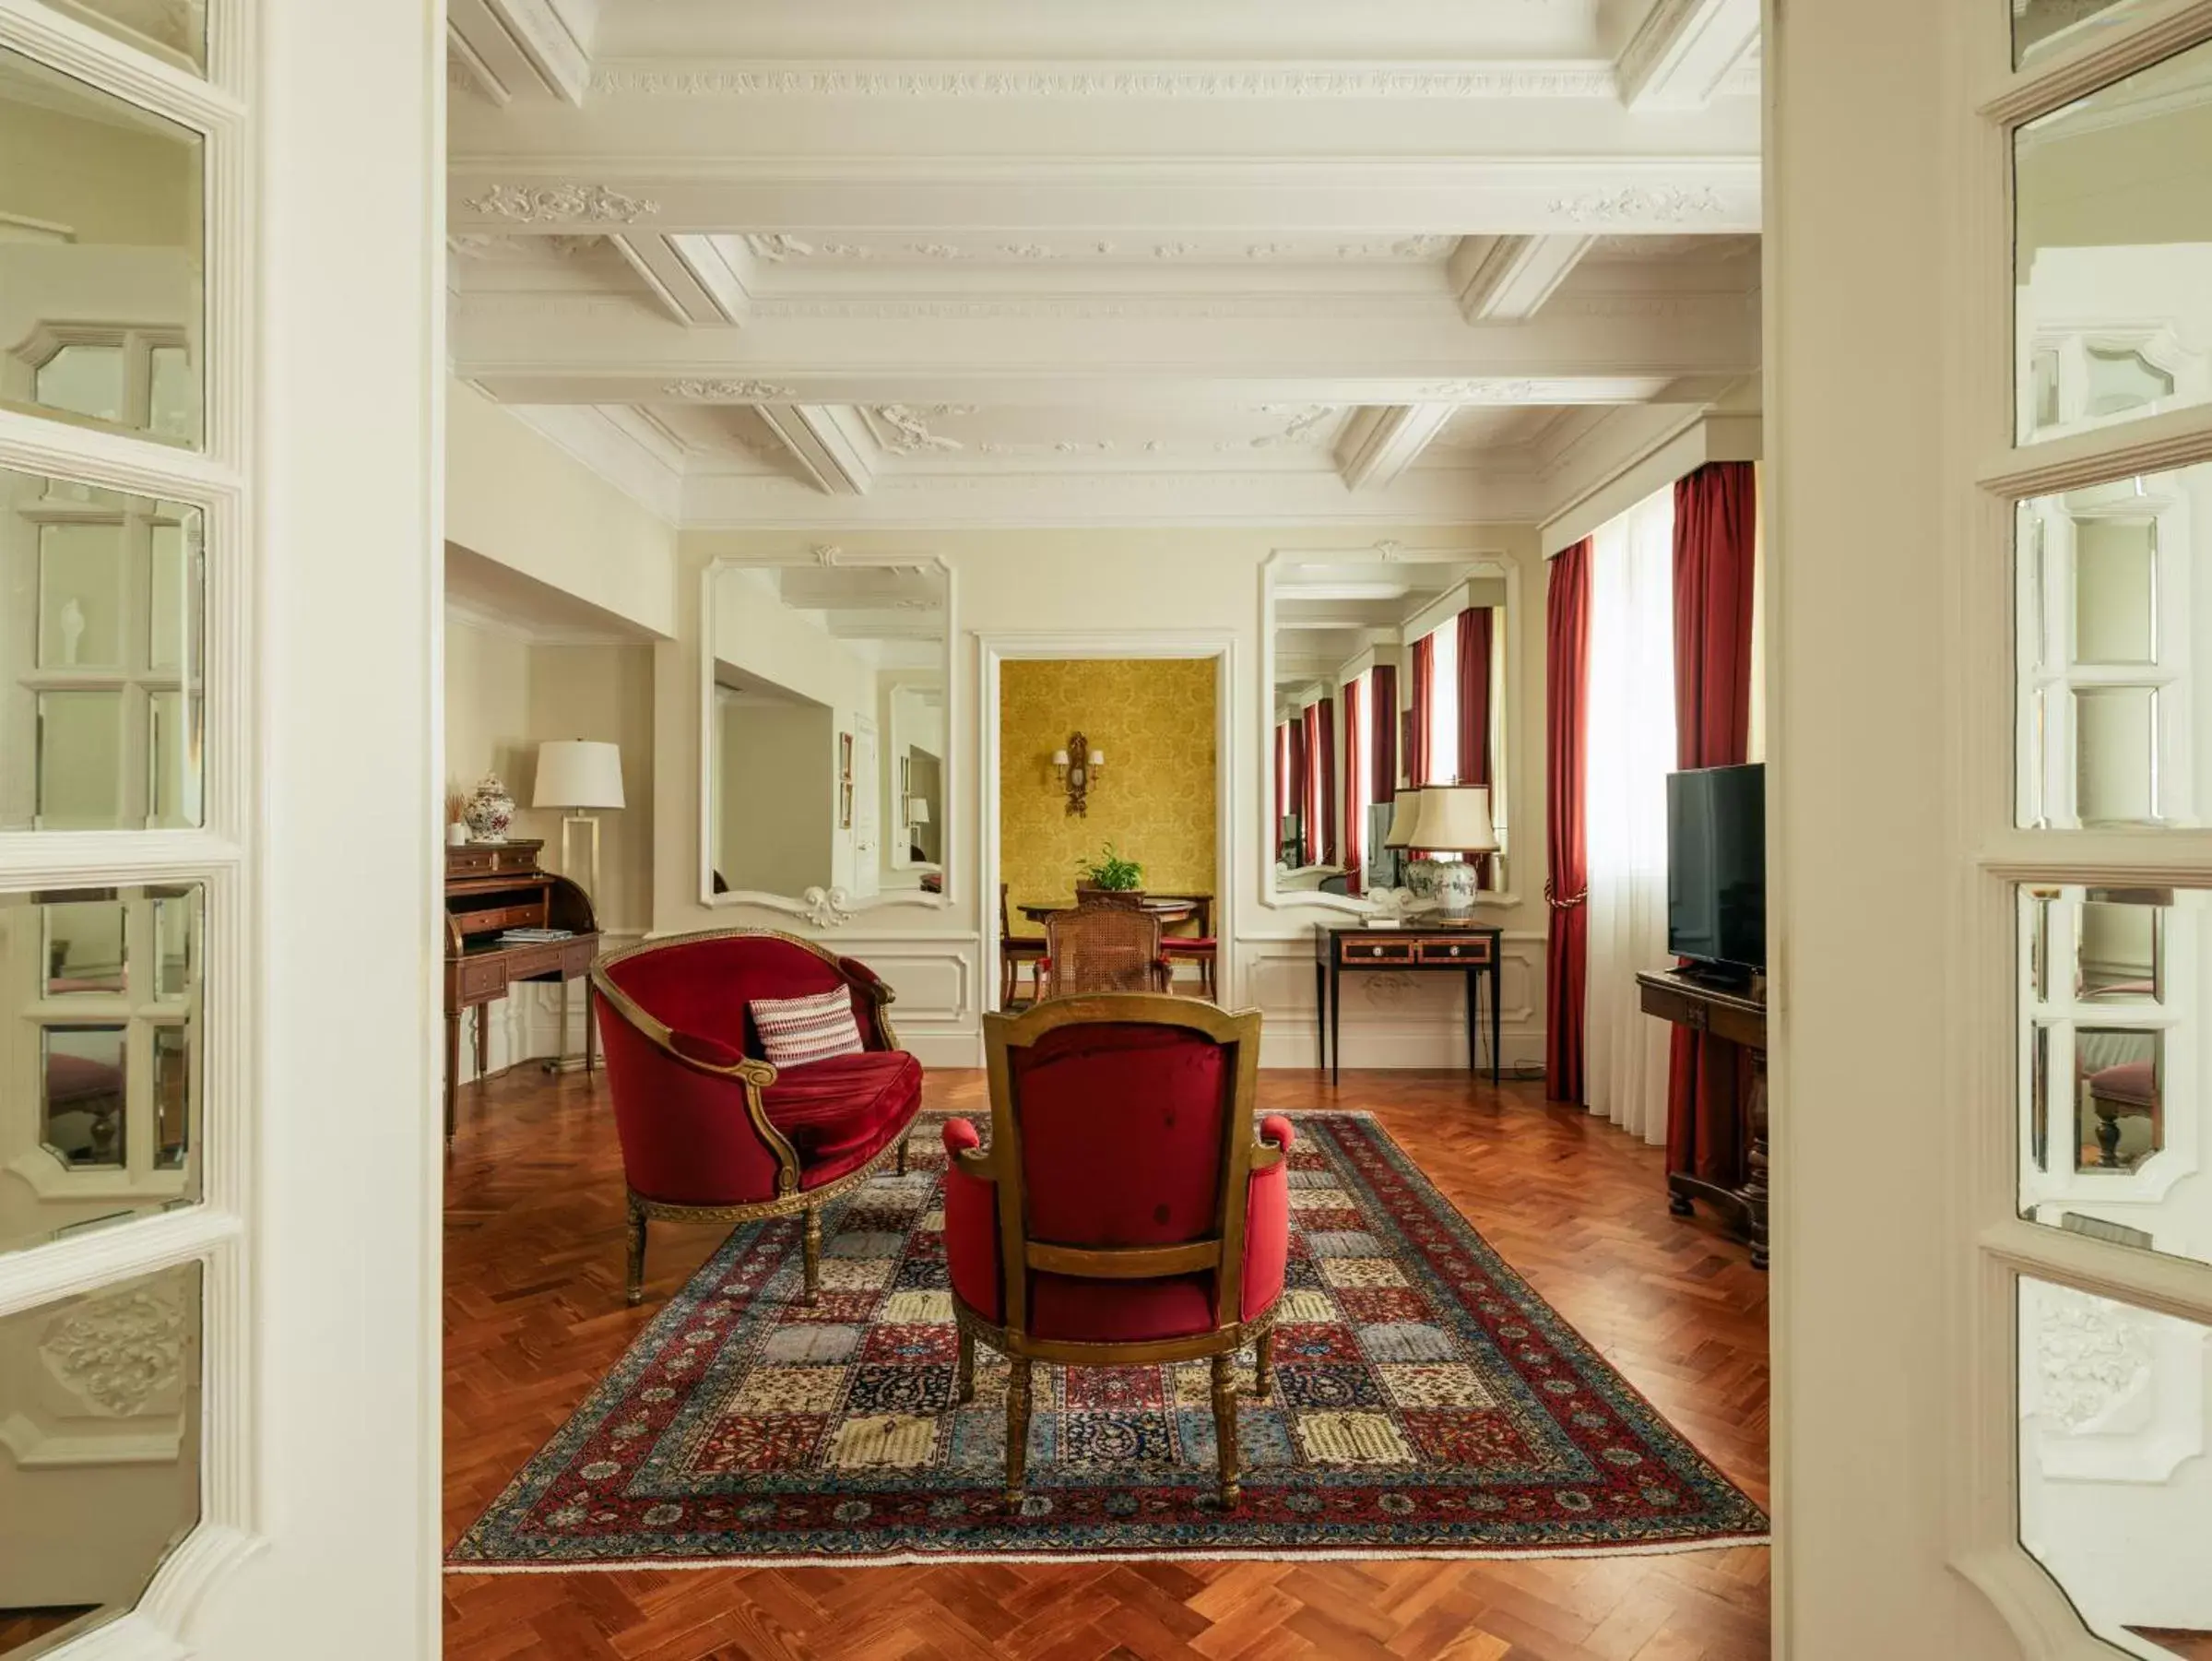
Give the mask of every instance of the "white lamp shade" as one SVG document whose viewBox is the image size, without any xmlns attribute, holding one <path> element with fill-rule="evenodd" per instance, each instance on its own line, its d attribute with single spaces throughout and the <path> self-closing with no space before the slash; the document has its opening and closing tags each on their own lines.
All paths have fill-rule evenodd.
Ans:
<svg viewBox="0 0 2212 1661">
<path fill-rule="evenodd" d="M 1433 786 L 1424 789 L 1414 822 L 1411 827 L 1409 846 L 1425 850 L 1444 852 L 1485 853 L 1498 849 L 1491 815 L 1490 792 L 1486 787 Z"/>
<path fill-rule="evenodd" d="M 915 825 L 926 825 L 931 821 L 928 798 L 915 797 L 908 801 L 908 824 Z"/>
<path fill-rule="evenodd" d="M 541 808 L 623 808 L 624 801 L 619 746 L 611 742 L 583 741 L 548 741 L 538 747 L 532 806 Z"/>
<path fill-rule="evenodd" d="M 1055 752 L 1052 758 L 1053 763 L 1056 766 L 1064 768 L 1070 765 L 1070 756 L 1068 751 L 1061 749 Z"/>
<path fill-rule="evenodd" d="M 1394 813 L 1383 844 L 1386 848 L 1402 848 L 1414 847 L 1411 833 L 1418 815 L 1422 791 L 1409 788 L 1397 790 L 1393 802 Z"/>
<path fill-rule="evenodd" d="M 1104 766 L 1106 760 L 1105 753 L 1100 749 L 1094 748 L 1090 751 L 1088 760 L 1089 765 L 1094 768 L 1099 768 Z"/>
</svg>

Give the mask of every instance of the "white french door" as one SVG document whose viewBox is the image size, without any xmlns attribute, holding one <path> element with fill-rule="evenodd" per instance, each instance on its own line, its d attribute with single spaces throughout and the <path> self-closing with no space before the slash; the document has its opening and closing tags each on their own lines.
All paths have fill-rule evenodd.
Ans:
<svg viewBox="0 0 2212 1661">
<path fill-rule="evenodd" d="M 2212 645 L 2212 12 L 2203 0 L 1768 0 L 1764 65 L 1768 103 L 1769 817 L 1777 941 L 1774 1083 L 1779 1652 L 1796 1656 L 2193 1655 L 2212 1639 L 2212 690 L 2197 665 Z"/>
<path fill-rule="evenodd" d="M 443 9 L 427 0 L 0 0 L 0 1656 L 406 1657 L 436 1653 L 436 1166 L 433 683 L 440 574 Z"/>
</svg>

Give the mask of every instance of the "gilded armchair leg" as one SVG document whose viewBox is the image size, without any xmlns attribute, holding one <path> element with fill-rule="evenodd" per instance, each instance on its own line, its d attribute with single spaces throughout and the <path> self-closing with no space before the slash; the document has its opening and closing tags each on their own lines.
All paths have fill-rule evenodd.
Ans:
<svg viewBox="0 0 2212 1661">
<path fill-rule="evenodd" d="M 820 1213 L 818 1209 L 809 1208 L 804 1215 L 803 1254 L 804 1286 L 803 1301 L 810 1307 L 817 1302 L 819 1291 L 821 1247 L 822 1240 Z"/>
<path fill-rule="evenodd" d="M 975 1370 L 975 1340 L 973 1335 L 964 1328 L 958 1336 L 957 1400 L 963 1403 L 973 1402 L 975 1395 L 974 1373 Z"/>
<path fill-rule="evenodd" d="M 1234 1355 L 1227 1353 L 1216 1354 L 1212 1360 L 1212 1395 L 1220 1462 L 1220 1498 L 1224 1510 L 1238 1504 L 1240 1465 L 1237 1439 L 1236 1402 L 1233 1376 Z"/>
<path fill-rule="evenodd" d="M 1024 1482 L 1028 1434 L 1030 1427 L 1033 1364 L 1027 1358 L 1009 1357 L 1007 1423 L 1007 1473 L 1005 1497 L 1009 1507 L 1019 1505 Z"/>
<path fill-rule="evenodd" d="M 1256 1398 L 1263 1402 L 1272 1398 L 1275 1382 L 1274 1350 L 1274 1330 L 1271 1326 L 1256 1342 Z"/>
<path fill-rule="evenodd" d="M 647 1225 L 647 1216 L 633 1197 L 629 1204 L 626 1299 L 628 1305 L 635 1306 L 642 1301 Z"/>
</svg>

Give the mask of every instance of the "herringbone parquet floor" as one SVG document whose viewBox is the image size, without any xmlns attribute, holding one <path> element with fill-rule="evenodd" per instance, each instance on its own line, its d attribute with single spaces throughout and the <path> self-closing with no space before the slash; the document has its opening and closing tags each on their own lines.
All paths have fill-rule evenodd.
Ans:
<svg viewBox="0 0 2212 1661">
<path fill-rule="evenodd" d="M 1734 1661 L 1768 1655 L 1768 1552 L 1759 1547 L 1671 1555 L 1559 1560 L 997 1564 L 918 1568 L 732 1570 L 447 1576 L 446 1661 Z M 1504 1255 L 1725 1472 L 1763 1503 L 1768 1496 L 1766 1279 L 1709 1224 L 1668 1216 L 1658 1154 L 1578 1109 L 1547 1107 L 1532 1084 L 1493 1088 L 1462 1074 L 1347 1073 L 1340 1088 L 1309 1073 L 1263 1073 L 1263 1107 L 1368 1109 Z M 463 1529 L 582 1400 L 654 1311 L 718 1244 L 721 1230 L 655 1225 L 646 1306 L 623 1306 L 621 1167 L 602 1086 L 595 1079 L 519 1071 L 463 1094 L 449 1174 L 446 1252 L 445 1503 L 448 1538 Z M 981 1074 L 932 1073 L 928 1105 L 982 1110 Z"/>
</svg>

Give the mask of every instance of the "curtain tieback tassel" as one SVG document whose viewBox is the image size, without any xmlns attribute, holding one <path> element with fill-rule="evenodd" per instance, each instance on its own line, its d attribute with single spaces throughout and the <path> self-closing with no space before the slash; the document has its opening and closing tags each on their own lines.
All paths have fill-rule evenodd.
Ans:
<svg viewBox="0 0 2212 1661">
<path fill-rule="evenodd" d="M 1570 910 L 1583 905 L 1587 898 L 1587 887 L 1565 900 L 1557 896 L 1552 881 L 1547 878 L 1544 886 L 1544 897 L 1549 907 L 1555 911 Z"/>
</svg>

